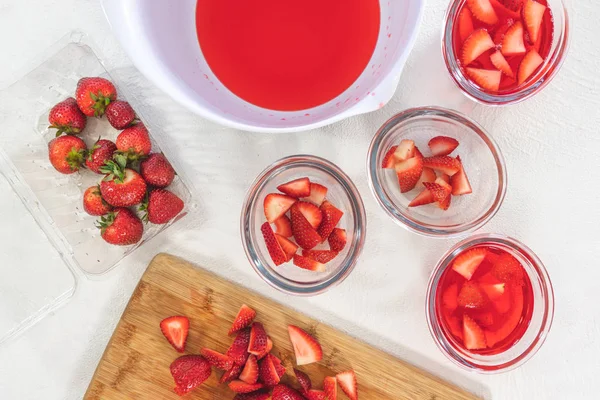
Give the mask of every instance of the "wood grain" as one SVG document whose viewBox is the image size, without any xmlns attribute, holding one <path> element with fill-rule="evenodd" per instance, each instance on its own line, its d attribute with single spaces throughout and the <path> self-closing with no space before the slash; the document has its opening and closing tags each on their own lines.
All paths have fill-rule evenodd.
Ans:
<svg viewBox="0 0 600 400">
<path fill-rule="evenodd" d="M 224 353 L 233 340 L 226 334 L 240 306 L 245 303 L 258 312 L 257 320 L 263 323 L 274 344 L 273 352 L 281 358 L 288 371 L 283 381 L 295 385 L 292 371 L 294 358 L 286 327 L 291 324 L 301 326 L 319 339 L 325 355 L 320 363 L 301 367 L 312 379 L 315 387 L 320 388 L 323 377 L 352 368 L 357 372 L 360 399 L 409 399 L 430 400 L 453 399 L 471 400 L 477 397 L 385 353 L 332 328 L 232 283 L 174 256 L 159 254 L 152 261 L 131 298 L 97 368 L 84 398 L 88 400 L 179 399 L 172 389 L 174 385 L 169 370 L 170 363 L 179 356 L 163 337 L 159 328 L 160 321 L 170 315 L 185 315 L 190 318 L 191 328 L 186 349 L 188 353 L 198 353 L 201 347 L 208 347 Z M 187 395 L 187 399 L 215 400 L 231 399 L 235 396 L 226 386 L 217 384 L 221 373 L 215 370 L 210 379 L 200 388 Z M 340 392 L 339 399 L 347 398 Z"/>
</svg>

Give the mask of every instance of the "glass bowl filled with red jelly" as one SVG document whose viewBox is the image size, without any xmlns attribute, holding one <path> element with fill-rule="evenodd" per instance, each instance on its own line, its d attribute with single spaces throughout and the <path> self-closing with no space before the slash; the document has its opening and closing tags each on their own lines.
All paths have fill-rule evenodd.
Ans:
<svg viewBox="0 0 600 400">
<path fill-rule="evenodd" d="M 437 345 L 453 362 L 467 369 L 483 373 L 505 372 L 522 364 L 533 356 L 544 342 L 552 323 L 554 307 L 553 289 L 545 267 L 537 256 L 526 246 L 514 239 L 500 235 L 482 234 L 466 239 L 448 251 L 437 265 L 430 279 L 427 296 L 427 315 L 429 328 Z"/>
<path fill-rule="evenodd" d="M 453 0 L 447 12 L 442 40 L 443 55 L 449 72 L 455 82 L 468 97 L 485 104 L 494 105 L 504 105 L 519 102 L 532 96 L 546 86 L 558 71 L 564 60 L 568 46 L 569 26 L 567 12 L 561 0 Z"/>
</svg>

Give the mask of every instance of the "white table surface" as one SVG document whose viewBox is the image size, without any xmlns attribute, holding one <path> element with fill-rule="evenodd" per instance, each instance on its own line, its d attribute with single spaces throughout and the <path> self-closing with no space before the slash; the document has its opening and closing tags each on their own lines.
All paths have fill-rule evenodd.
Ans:
<svg viewBox="0 0 600 400">
<path fill-rule="evenodd" d="M 150 122 L 175 141 L 172 149 L 194 181 L 200 212 L 159 236 L 123 261 L 115 270 L 99 281 L 80 276 L 76 293 L 70 302 L 14 341 L 0 348 L 0 399 L 68 400 L 81 398 L 130 295 L 149 261 L 158 251 L 167 251 L 185 258 L 346 331 L 489 399 L 600 399 L 600 283 L 600 214 L 598 210 L 600 158 L 600 78 L 600 3 L 589 0 L 571 1 L 572 43 L 568 59 L 554 82 L 538 96 L 520 105 L 496 109 L 480 106 L 465 99 L 449 80 L 440 56 L 439 30 L 448 0 L 429 0 L 420 33 L 393 100 L 381 110 L 314 131 L 280 136 L 245 133 L 217 126 L 188 112 L 138 74 L 132 82 L 150 101 L 133 107 L 153 107 Z M 556 293 L 556 317 L 547 342 L 533 359 L 516 371 L 494 376 L 483 376 L 459 370 L 444 357 L 432 341 L 424 317 L 425 288 L 431 270 L 440 255 L 456 241 L 421 238 L 395 225 L 375 203 L 367 184 L 364 163 L 367 146 L 375 130 L 393 114 L 412 105 L 443 105 L 464 111 L 490 131 L 500 145 L 507 162 L 509 188 L 503 207 L 483 231 L 507 234 L 525 242 L 546 262 Z M 272 290 L 252 272 L 240 244 L 238 223 L 241 204 L 248 184 L 270 161 L 299 152 L 316 154 L 334 161 L 350 175 L 363 195 L 370 227 L 362 259 L 352 275 L 340 286 L 320 297 L 305 299 L 287 297 Z M 8 85 L 30 68 L 35 57 L 74 28 L 87 31 L 113 65 L 131 66 L 111 33 L 97 0 L 1 0 L 0 5 L 0 87 Z M 0 251 L 0 263 L 18 263 L 18 255 Z M 24 215 L 16 215 L 2 222 L 5 229 Z M 41 254 L 39 258 L 40 268 L 49 259 Z"/>
</svg>

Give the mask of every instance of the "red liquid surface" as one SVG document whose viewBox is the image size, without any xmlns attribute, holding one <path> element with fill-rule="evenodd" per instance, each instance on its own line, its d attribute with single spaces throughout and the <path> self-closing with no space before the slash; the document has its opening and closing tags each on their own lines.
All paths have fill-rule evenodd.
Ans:
<svg viewBox="0 0 600 400">
<path fill-rule="evenodd" d="M 380 27 L 380 15 L 379 0 L 198 0 L 196 12 L 197 33 L 201 49 L 213 73 L 233 93 L 252 104 L 269 109 L 286 111 L 301 110 L 321 105 L 336 97 L 352 85 L 366 67 L 374 51 Z"/>
<path fill-rule="evenodd" d="M 496 248 L 487 247 L 487 254 L 484 260 L 479 266 L 469 281 L 451 268 L 447 269 L 440 280 L 437 292 L 436 306 L 439 323 L 448 339 L 453 338 L 455 343 L 462 348 L 473 353 L 491 355 L 502 353 L 512 347 L 524 334 L 532 317 L 534 296 L 530 280 L 520 263 L 515 263 L 521 271 L 519 278 L 496 272 L 500 270 L 495 264 L 502 263 L 503 259 L 498 256 L 509 254 Z M 485 348 L 467 350 L 464 343 L 464 321 L 465 315 L 473 319 L 483 332 L 485 339 Z M 474 285 L 481 289 L 485 299 L 485 305 L 475 308 L 461 306 L 460 295 L 465 284 Z M 490 284 L 497 284 L 504 285 L 504 292 L 498 297 L 496 292 L 493 300 L 488 296 L 489 292 L 482 288 Z"/>
<path fill-rule="evenodd" d="M 534 44 L 531 40 L 527 31 L 526 25 L 522 17 L 521 9 L 514 11 L 500 8 L 496 5 L 503 3 L 503 0 L 498 0 L 495 2 L 492 0 L 492 4 L 500 21 L 495 25 L 491 26 L 478 20 L 473 16 L 473 24 L 474 30 L 483 28 L 487 30 L 497 46 L 485 52 L 469 65 L 469 67 L 479 68 L 493 70 L 497 70 L 490 60 L 490 56 L 497 50 L 501 50 L 501 45 L 504 34 L 510 25 L 518 21 L 523 22 L 524 30 L 524 43 L 527 51 L 534 48 L 545 61 L 548 56 L 552 45 L 554 28 L 553 24 L 551 11 L 547 4 L 547 0 L 535 0 L 541 4 L 547 6 L 541 25 L 538 39 Z M 515 92 L 519 87 L 516 77 L 517 72 L 525 54 L 522 55 L 506 56 L 505 57 L 515 75 L 515 79 L 503 74 L 498 91 L 505 93 Z M 459 32 L 458 16 L 454 24 L 453 37 L 452 36 L 454 52 L 459 57 L 459 64 L 463 45 Z M 461 9 L 468 8 L 466 1 Z M 466 72 L 464 76 L 470 79 Z"/>
</svg>

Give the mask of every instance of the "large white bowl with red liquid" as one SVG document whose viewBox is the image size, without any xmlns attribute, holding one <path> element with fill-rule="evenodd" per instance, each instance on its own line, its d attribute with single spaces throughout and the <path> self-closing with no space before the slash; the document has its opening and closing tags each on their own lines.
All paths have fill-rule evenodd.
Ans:
<svg viewBox="0 0 600 400">
<path fill-rule="evenodd" d="M 399 81 L 401 73 L 415 40 L 424 4 L 424 0 L 380 0 L 381 19 L 378 39 L 371 60 L 356 81 L 340 95 L 317 107 L 295 111 L 277 111 L 259 107 L 243 100 L 227 89 L 215 76 L 208 65 L 199 46 L 196 28 L 196 0 L 102 0 L 102 6 L 113 31 L 137 68 L 158 86 L 176 100 L 199 115 L 223 125 L 250 131 L 265 132 L 283 132 L 307 130 L 327 125 L 352 116 L 372 111 L 382 107 L 391 99 Z"/>
</svg>

